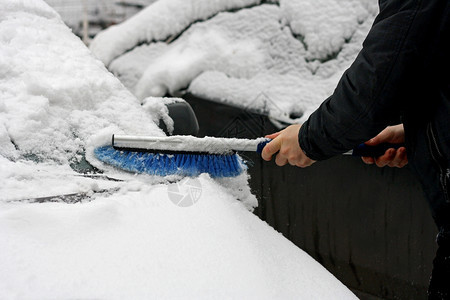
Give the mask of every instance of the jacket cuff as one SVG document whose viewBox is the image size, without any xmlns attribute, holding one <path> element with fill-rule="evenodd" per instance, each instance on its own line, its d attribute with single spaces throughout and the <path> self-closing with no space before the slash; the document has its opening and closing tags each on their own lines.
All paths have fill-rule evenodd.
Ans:
<svg viewBox="0 0 450 300">
<path fill-rule="evenodd" d="M 306 155 L 310 159 L 318 161 L 323 160 L 330 158 L 330 157 L 324 155 L 319 151 L 315 149 L 314 148 L 309 138 L 308 139 L 309 133 L 308 135 L 309 129 L 309 118 L 300 128 L 298 136 L 299 144 L 302 150 Z"/>
</svg>

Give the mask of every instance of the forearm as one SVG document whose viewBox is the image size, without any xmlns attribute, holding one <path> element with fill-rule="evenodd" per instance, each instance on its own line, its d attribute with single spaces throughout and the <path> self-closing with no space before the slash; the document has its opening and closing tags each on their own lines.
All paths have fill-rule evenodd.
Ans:
<svg viewBox="0 0 450 300">
<path fill-rule="evenodd" d="M 309 157 L 316 160 L 322 160 L 346 151 L 376 135 L 387 126 L 398 123 L 405 100 L 402 93 L 411 83 L 407 80 L 414 75 L 418 55 L 417 50 L 413 46 L 422 39 L 425 33 L 420 34 L 417 30 L 411 31 L 417 14 L 421 10 L 420 1 L 393 1 L 387 3 L 385 9 L 389 12 L 381 11 L 366 39 L 362 49 L 352 66 L 345 72 L 332 95 L 314 112 L 303 126 L 299 134 L 299 144 Z"/>
</svg>

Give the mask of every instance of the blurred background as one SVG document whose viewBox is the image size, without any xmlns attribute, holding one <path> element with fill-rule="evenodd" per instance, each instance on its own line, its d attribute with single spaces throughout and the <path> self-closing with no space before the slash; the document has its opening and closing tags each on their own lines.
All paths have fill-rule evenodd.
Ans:
<svg viewBox="0 0 450 300">
<path fill-rule="evenodd" d="M 112 25 L 120 23 L 134 15 L 147 6 L 158 0 L 70 0 L 44 0 L 59 13 L 62 19 L 72 30 L 79 37 L 88 45 L 91 39 L 100 31 Z"/>
</svg>

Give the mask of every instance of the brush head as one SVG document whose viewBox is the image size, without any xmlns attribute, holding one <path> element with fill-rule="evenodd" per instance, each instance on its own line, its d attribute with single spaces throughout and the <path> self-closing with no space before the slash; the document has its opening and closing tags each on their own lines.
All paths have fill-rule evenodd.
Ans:
<svg viewBox="0 0 450 300">
<path fill-rule="evenodd" d="M 206 154 L 184 153 L 163 154 L 159 153 L 132 151 L 117 150 L 110 146 L 105 146 L 94 149 L 94 154 L 100 161 L 124 170 L 135 173 L 146 173 L 151 175 L 164 176 L 172 175 L 189 176 L 197 176 L 202 173 L 207 173 L 212 177 L 232 177 L 240 175 L 246 168 L 242 160 L 236 153 L 224 154 Z"/>
</svg>

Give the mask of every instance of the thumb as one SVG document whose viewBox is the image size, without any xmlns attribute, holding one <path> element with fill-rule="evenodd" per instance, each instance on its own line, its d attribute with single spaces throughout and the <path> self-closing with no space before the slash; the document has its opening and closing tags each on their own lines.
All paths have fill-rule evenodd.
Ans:
<svg viewBox="0 0 450 300">
<path fill-rule="evenodd" d="M 369 146 L 373 146 L 377 145 L 381 143 L 379 140 L 381 140 L 377 137 L 379 136 L 375 137 L 365 142 L 365 144 Z"/>
<path fill-rule="evenodd" d="M 275 139 L 281 132 L 280 130 L 279 132 L 273 133 L 269 135 L 267 135 L 264 137 L 271 139 Z"/>
</svg>

